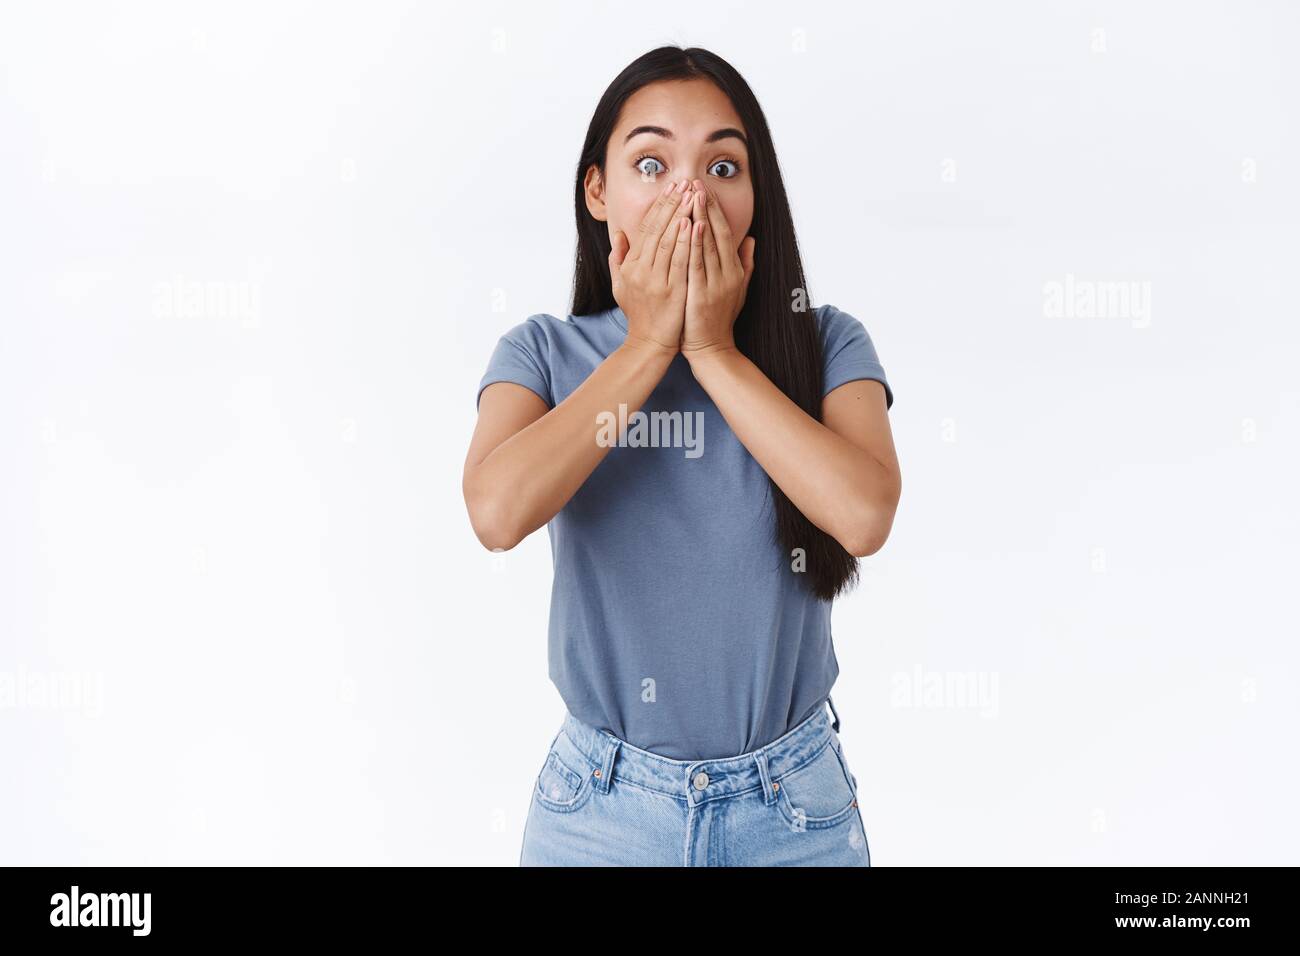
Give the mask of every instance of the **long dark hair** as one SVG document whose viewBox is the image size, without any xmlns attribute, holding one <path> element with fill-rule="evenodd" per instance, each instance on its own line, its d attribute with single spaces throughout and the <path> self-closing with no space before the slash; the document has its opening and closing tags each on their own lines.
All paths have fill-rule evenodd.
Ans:
<svg viewBox="0 0 1300 956">
<path fill-rule="evenodd" d="M 729 63 L 705 49 L 664 46 L 644 54 L 627 66 L 605 90 L 590 122 L 576 171 L 575 210 L 578 235 L 573 290 L 572 315 L 586 315 L 615 308 L 608 262 L 611 249 L 607 226 L 593 217 L 586 207 L 584 182 L 587 170 L 594 165 L 605 176 L 607 147 L 625 102 L 634 92 L 653 82 L 707 77 L 728 97 L 741 118 L 748 143 L 749 165 L 754 193 L 754 213 L 750 232 L 756 241 L 754 271 L 734 331 L 737 346 L 791 401 L 820 422 L 823 379 L 822 350 L 811 309 L 791 215 L 770 132 L 763 113 L 749 85 Z M 829 601 L 854 583 L 859 563 L 836 539 L 811 523 L 776 484 L 768 479 L 775 508 L 775 535 L 787 553 L 802 548 L 806 559 L 805 583 L 818 597 Z"/>
</svg>

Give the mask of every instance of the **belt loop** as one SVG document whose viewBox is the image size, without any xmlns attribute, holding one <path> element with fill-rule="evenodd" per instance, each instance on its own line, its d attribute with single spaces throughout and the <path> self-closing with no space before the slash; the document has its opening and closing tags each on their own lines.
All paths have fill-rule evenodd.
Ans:
<svg viewBox="0 0 1300 956">
<path fill-rule="evenodd" d="M 598 772 L 595 786 L 598 792 L 607 794 L 612 776 L 612 770 L 616 754 L 621 743 L 620 739 L 607 731 L 602 730 L 607 745 L 602 766 Z"/>
<path fill-rule="evenodd" d="M 763 790 L 765 805 L 771 805 L 776 799 L 768 767 L 766 752 L 761 749 L 755 753 L 755 759 L 758 769 Z"/>
<path fill-rule="evenodd" d="M 837 734 L 840 729 L 840 719 L 833 703 L 833 700 L 828 693 L 827 701 L 835 718 L 832 724 L 832 728 Z"/>
</svg>

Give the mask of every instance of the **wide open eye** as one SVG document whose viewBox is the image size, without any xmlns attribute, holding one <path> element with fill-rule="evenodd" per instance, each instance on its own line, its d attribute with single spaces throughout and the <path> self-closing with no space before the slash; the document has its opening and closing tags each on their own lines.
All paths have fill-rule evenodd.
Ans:
<svg viewBox="0 0 1300 956">
<path fill-rule="evenodd" d="M 652 156 L 640 156 L 633 165 L 640 172 L 643 179 L 652 180 L 660 173 L 665 171 L 665 168 L 660 161 Z"/>
<path fill-rule="evenodd" d="M 739 173 L 740 169 L 739 164 L 731 160 L 721 160 L 710 166 L 710 172 L 724 179 L 732 178 Z"/>
</svg>

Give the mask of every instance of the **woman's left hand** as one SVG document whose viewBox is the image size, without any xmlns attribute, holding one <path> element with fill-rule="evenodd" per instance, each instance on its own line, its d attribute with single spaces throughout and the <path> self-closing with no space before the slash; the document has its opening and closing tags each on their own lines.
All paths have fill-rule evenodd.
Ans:
<svg viewBox="0 0 1300 956">
<path fill-rule="evenodd" d="M 692 205 L 693 220 L 684 323 L 680 350 L 688 360 L 705 354 L 735 348 L 733 329 L 735 321 L 744 303 L 748 284 L 753 271 L 755 238 L 747 237 L 737 247 L 726 219 L 716 196 L 701 180 L 695 180 L 697 197 Z"/>
</svg>

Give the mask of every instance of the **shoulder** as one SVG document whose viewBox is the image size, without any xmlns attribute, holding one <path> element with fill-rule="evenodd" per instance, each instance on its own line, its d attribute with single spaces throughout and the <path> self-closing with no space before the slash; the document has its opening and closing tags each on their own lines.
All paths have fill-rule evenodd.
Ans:
<svg viewBox="0 0 1300 956">
<path fill-rule="evenodd" d="M 577 341 L 591 339 L 597 332 L 605 332 L 609 323 L 608 312 L 600 312 L 589 315 L 568 315 L 561 317 L 545 313 L 536 313 L 510 328 L 501 337 L 501 341 L 517 347 L 538 358 L 549 357 L 571 346 Z"/>
<path fill-rule="evenodd" d="M 500 341 L 532 353 L 544 352 L 557 334 L 557 328 L 564 320 L 545 313 L 537 313 L 530 316 L 506 330 L 500 337 Z"/>
<path fill-rule="evenodd" d="M 824 392 L 828 393 L 846 382 L 861 379 L 879 380 L 886 390 L 887 408 L 893 405 L 893 389 L 888 381 L 875 344 L 865 325 L 855 316 L 830 304 L 824 304 L 813 309 L 822 346 L 824 373 Z"/>
<path fill-rule="evenodd" d="M 823 346 L 841 346 L 846 342 L 855 338 L 870 340 L 870 336 L 864 324 L 853 315 L 831 304 L 823 304 L 814 308 L 814 316 Z"/>
<path fill-rule="evenodd" d="M 599 348 L 613 348 L 612 335 L 618 331 L 606 311 L 590 315 L 558 317 L 547 313 L 534 313 L 500 335 L 479 385 L 478 396 L 490 384 L 500 381 L 509 381 L 531 388 L 550 406 L 555 406 L 576 370 L 599 364 Z"/>
<path fill-rule="evenodd" d="M 487 386 L 499 382 L 512 382 L 532 389 L 549 407 L 555 405 L 551 387 L 552 342 L 554 326 L 559 320 L 547 314 L 534 314 L 506 330 L 498 339 L 478 388 L 476 398 L 476 404 Z"/>
</svg>

